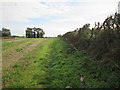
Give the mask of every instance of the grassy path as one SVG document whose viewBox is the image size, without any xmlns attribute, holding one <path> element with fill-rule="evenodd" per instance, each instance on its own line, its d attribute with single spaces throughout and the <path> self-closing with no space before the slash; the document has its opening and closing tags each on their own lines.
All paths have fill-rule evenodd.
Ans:
<svg viewBox="0 0 120 90">
<path fill-rule="evenodd" d="M 32 39 L 23 38 L 25 39 L 19 38 L 20 39 L 16 38 L 14 39 L 3 39 L 2 42 L 2 47 L 3 45 L 2 50 L 4 51 L 11 48 L 15 47 L 26 42 L 31 40 Z"/>
<path fill-rule="evenodd" d="M 22 58 L 23 60 L 16 62 L 11 69 L 7 70 L 7 73 L 3 75 L 4 80 L 5 80 L 3 84 L 4 84 L 5 87 L 25 88 L 65 88 L 76 87 L 80 87 L 80 79 L 81 71 L 79 71 L 80 67 L 77 65 L 81 64 L 79 62 L 79 52 L 77 52 L 69 54 L 70 48 L 68 44 L 61 40 L 57 38 L 53 38 L 55 39 L 50 39 L 46 41 L 41 44 L 41 43 L 30 53 L 23 58 Z M 85 57 L 82 56 L 84 60 Z"/>
<path fill-rule="evenodd" d="M 7 68 L 13 65 L 13 63 L 23 58 L 23 57 L 34 49 L 35 49 L 37 45 L 43 41 L 45 40 L 43 39 L 39 40 L 41 39 L 29 39 L 25 40 L 25 42 L 22 42 L 22 41 L 18 44 L 16 45 L 18 46 L 14 46 L 10 47 L 8 45 L 9 49 L 3 50 L 2 55 L 3 53 L 3 66 L 7 67 Z M 3 47 L 4 49 L 4 44 Z"/>
<path fill-rule="evenodd" d="M 40 43 L 35 44 L 37 45 L 32 44 L 34 48 L 21 58 L 21 60 L 18 60 L 14 63 L 12 63 L 12 67 L 8 69 L 3 69 L 3 86 L 6 88 L 96 88 L 109 87 L 110 83 L 113 82 L 112 85 L 116 84 L 112 81 L 108 82 L 105 81 L 106 78 L 111 76 L 110 73 L 113 75 L 116 73 L 112 73 L 109 71 L 104 67 L 103 72 L 104 70 L 103 75 L 104 75 L 108 76 L 103 78 L 99 78 L 102 73 L 98 72 L 100 68 L 96 67 L 99 65 L 98 62 L 94 63 L 92 61 L 89 57 L 83 54 L 79 51 L 74 51 L 67 43 L 62 40 L 58 38 L 53 38 L 51 39 L 43 40 L 41 44 L 41 41 L 39 40 L 36 41 Z M 117 79 L 116 77 L 112 79 L 114 80 Z M 37 40 L 35 39 L 32 41 L 34 42 Z M 24 49 L 27 50 L 29 49 Z"/>
</svg>

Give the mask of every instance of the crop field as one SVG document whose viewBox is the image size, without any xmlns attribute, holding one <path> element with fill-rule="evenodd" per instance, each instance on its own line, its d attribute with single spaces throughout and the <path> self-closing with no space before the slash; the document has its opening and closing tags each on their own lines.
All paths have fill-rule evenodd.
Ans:
<svg viewBox="0 0 120 90">
<path fill-rule="evenodd" d="M 71 46 L 61 39 L 57 38 L 37 38 L 39 39 L 31 38 L 23 38 L 19 39 L 3 39 L 2 43 L 3 47 L 2 48 L 2 66 L 3 74 L 2 76 L 3 80 L 2 85 L 3 83 L 3 88 L 93 88 L 114 87 L 118 87 L 119 83 L 120 82 L 116 82 L 118 78 L 113 76 L 117 75 L 116 74 L 116 72 L 112 72 L 107 70 L 107 68 L 104 68 L 100 66 L 98 62 L 93 63 L 90 57 L 85 54 L 81 53 L 80 51 L 74 50 Z M 108 81 L 106 80 L 104 79 L 108 79 Z M 104 73 L 99 73 L 102 72 Z"/>
</svg>

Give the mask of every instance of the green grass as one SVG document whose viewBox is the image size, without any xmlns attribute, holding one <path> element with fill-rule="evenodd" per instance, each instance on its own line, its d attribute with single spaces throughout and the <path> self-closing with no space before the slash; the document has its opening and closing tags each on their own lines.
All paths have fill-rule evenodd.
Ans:
<svg viewBox="0 0 120 90">
<path fill-rule="evenodd" d="M 6 50 L 14 46 L 15 46 L 25 43 L 25 42 L 30 41 L 30 38 L 29 41 L 28 39 L 22 40 L 24 41 L 12 42 L 5 42 L 10 40 L 8 39 L 4 40 L 2 42 L 2 50 Z M 21 40 L 19 39 L 12 39 L 9 41 L 17 40 Z"/>
<path fill-rule="evenodd" d="M 84 54 L 79 51 L 73 51 L 71 47 L 67 43 L 62 40 L 58 38 L 52 38 L 54 39 L 49 39 L 44 42 L 38 46 L 32 52 L 25 56 L 23 60 L 14 64 L 12 68 L 8 70 L 7 69 L 3 70 L 6 72 L 3 76 L 3 80 L 4 82 L 8 82 L 9 84 L 4 87 L 13 88 L 103 88 L 114 87 L 118 87 L 120 86 L 119 79 L 119 71 L 116 71 L 108 70 L 106 66 L 103 66 L 103 64 L 97 61 L 95 62 L 88 56 Z M 83 81 L 79 81 L 82 76 L 85 77 Z"/>
<path fill-rule="evenodd" d="M 39 76 L 39 78 L 41 81 L 43 77 L 44 78 L 43 76 L 45 76 L 45 72 L 39 68 L 43 66 L 39 64 L 41 63 L 40 60 L 42 60 L 47 57 L 45 55 L 46 53 L 48 48 L 49 44 L 50 41 L 47 41 L 46 43 L 46 41 L 42 44 L 41 44 L 34 50 L 28 55 L 27 55 L 22 59 L 25 59 L 21 61 L 16 63 L 12 68 L 8 70 L 6 69 L 2 70 L 6 72 L 7 73 L 3 75 L 3 78 L 4 82 L 8 82 L 11 83 L 7 86 L 5 87 L 7 87 L 11 88 L 9 87 L 15 88 L 13 87 L 20 88 L 24 88 L 22 87 L 27 88 L 39 87 L 43 87 L 42 85 L 38 85 L 38 81 L 36 77 L 36 76 L 41 75 L 43 75 L 41 79 Z M 21 50 L 16 50 L 19 51 Z M 35 63 L 36 62 L 38 63 Z"/>
<path fill-rule="evenodd" d="M 8 39 L 2 39 L 3 42 L 16 40 L 23 39 L 21 38 L 12 38 Z"/>
<path fill-rule="evenodd" d="M 38 38 L 27 38 L 26 40 L 26 38 L 23 40 L 22 41 L 10 42 L 8 41 L 20 40 L 24 38 L 16 38 L 14 39 L 3 39 L 2 42 L 2 50 L 6 50 L 15 46 L 19 46 L 17 45 L 23 44 L 30 41 L 40 39 Z M 28 43 L 28 46 L 32 44 L 30 43 Z"/>
</svg>

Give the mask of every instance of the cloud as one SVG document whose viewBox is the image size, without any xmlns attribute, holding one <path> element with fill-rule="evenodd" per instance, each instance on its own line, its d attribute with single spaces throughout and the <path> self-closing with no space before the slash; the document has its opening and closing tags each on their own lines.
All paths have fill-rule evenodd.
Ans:
<svg viewBox="0 0 120 90">
<path fill-rule="evenodd" d="M 2 8 L 3 22 L 29 22 L 31 18 L 48 18 L 50 16 L 54 16 L 59 15 L 63 13 L 68 9 L 69 9 L 69 7 L 64 5 L 64 4 L 59 3 L 55 2 L 47 2 L 44 4 L 41 2 L 18 2 L 20 3 L 16 2 L 4 2 L 6 3 L 2 3 Z"/>
<path fill-rule="evenodd" d="M 70 11 L 67 12 L 60 16 L 62 17 L 56 20 L 54 20 L 57 24 L 57 22 L 60 23 L 66 23 L 70 25 L 72 22 L 72 25 L 76 26 L 80 24 L 80 26 L 85 24 L 86 23 L 91 23 L 92 26 L 92 28 L 95 22 L 100 22 L 102 23 L 105 19 L 106 17 L 112 15 L 110 14 L 114 14 L 117 10 L 117 3 L 110 2 L 106 2 L 102 3 L 104 2 L 99 2 L 100 1 L 98 0 L 98 2 L 93 1 L 95 0 L 91 0 L 91 2 L 78 2 L 80 3 L 76 5 L 76 4 L 72 7 L 70 7 Z"/>
<path fill-rule="evenodd" d="M 112 14 L 114 14 L 117 10 L 117 5 L 119 0 L 20 0 L 1 0 L 0 9 L 0 16 L 2 16 L 2 18 L 0 18 L 0 22 L 1 20 L 3 22 L 3 26 L 6 27 L 11 28 L 13 34 L 15 34 L 24 35 L 26 27 L 34 27 L 34 26 L 43 28 L 45 30 L 46 34 L 46 36 L 57 36 L 58 34 L 62 34 L 68 31 L 71 31 L 82 26 L 87 23 L 91 23 L 91 24 L 93 28 L 94 22 L 98 22 L 98 21 L 102 23 L 106 17 L 107 17 Z M 38 23 L 38 21 L 42 21 L 44 19 L 40 19 L 43 18 L 45 19 L 44 23 Z M 36 23 L 35 21 L 36 19 Z"/>
<path fill-rule="evenodd" d="M 71 0 L 69 0 L 1 0 L 0 2 L 67 2 Z M 78 0 L 78 1 L 79 1 L 80 0 Z"/>
<path fill-rule="evenodd" d="M 113 0 L 97 0 L 97 3 L 96 0 L 74 0 L 76 1 L 70 0 L 64 0 L 64 2 L 60 0 L 35 0 L 37 1 L 30 0 L 26 0 L 23 2 L 18 2 L 18 0 L 14 0 L 11 2 L 6 2 L 9 0 L 5 0 L 3 4 L 2 2 L 2 8 L 1 8 L 3 12 L 2 11 L 3 18 L 3 22 L 29 22 L 31 18 L 40 18 L 40 17 L 44 18 L 48 18 L 50 16 L 56 16 L 61 15 L 62 17 L 62 14 L 66 16 L 67 17 L 72 16 L 74 16 L 71 18 L 73 18 L 79 15 L 79 17 L 87 16 L 86 17 L 92 16 L 101 13 L 99 14 L 103 13 L 117 11 L 116 4 L 117 3 L 113 3 Z M 72 4 L 73 2 L 77 2 L 79 3 L 80 1 L 84 3 L 80 4 L 75 4 L 74 6 L 70 6 L 64 3 L 68 3 L 68 2 Z M 119 0 L 115 0 L 117 1 Z M 43 3 L 44 1 L 44 5 Z"/>
</svg>

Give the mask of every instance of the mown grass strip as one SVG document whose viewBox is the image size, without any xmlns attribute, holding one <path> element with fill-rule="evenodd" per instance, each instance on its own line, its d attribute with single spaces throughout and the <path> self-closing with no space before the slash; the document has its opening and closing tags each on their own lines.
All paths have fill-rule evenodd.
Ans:
<svg viewBox="0 0 120 90">
<path fill-rule="evenodd" d="M 34 50 L 23 58 L 23 60 L 14 64 L 13 68 L 9 69 L 8 71 L 6 70 L 4 70 L 4 72 L 6 71 L 8 72 L 5 74 L 3 74 L 3 78 L 4 82 L 3 80 L 4 87 L 9 88 L 32 88 L 37 86 L 38 87 L 43 87 L 43 86 L 41 83 L 39 86 L 39 81 L 37 80 L 43 80 L 41 79 L 45 77 L 45 72 L 42 70 L 41 70 L 42 65 L 40 65 L 41 61 L 45 58 L 47 57 L 45 56 L 48 49 L 49 43 L 50 41 L 49 40 L 47 41 L 48 40 L 44 41 L 41 45 L 41 43 L 37 46 L 35 50 Z M 41 78 L 39 77 L 38 76 L 38 75 L 42 77 Z M 38 77 L 39 79 L 36 78 Z"/>
<path fill-rule="evenodd" d="M 30 39 L 26 39 L 21 41 L 15 42 L 6 42 L 2 41 L 2 50 L 6 50 L 15 46 L 19 45 L 28 41 L 30 41 Z M 19 40 L 21 39 L 16 39 Z"/>
</svg>

